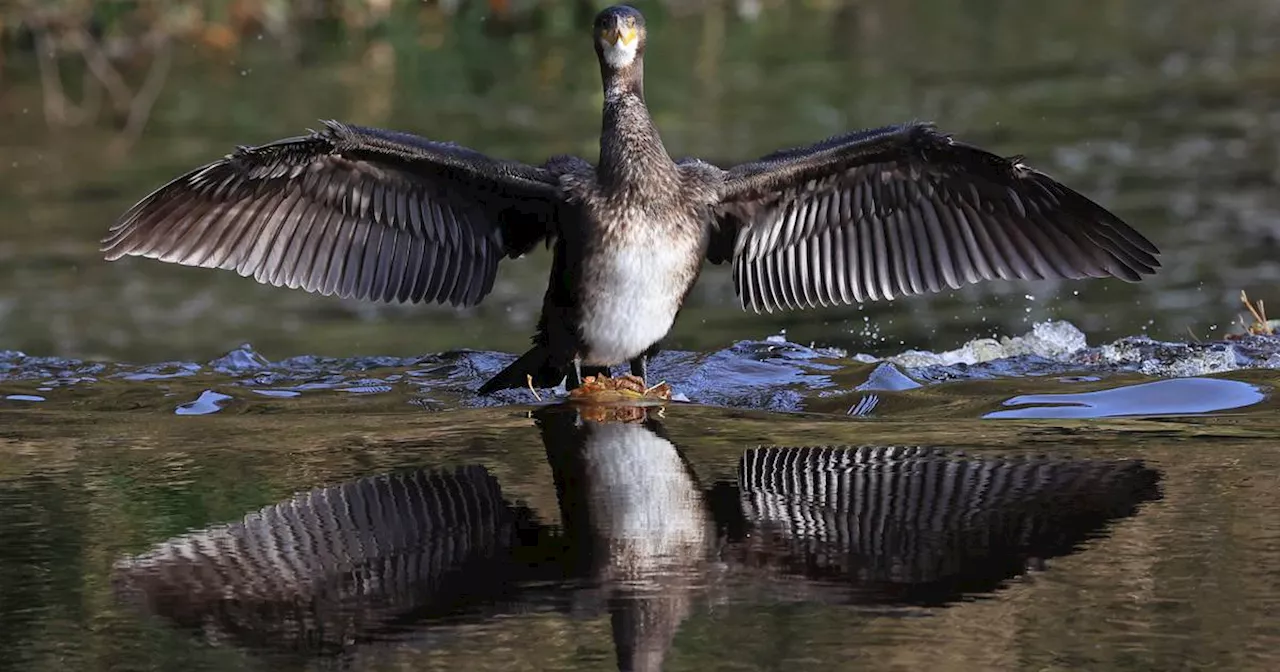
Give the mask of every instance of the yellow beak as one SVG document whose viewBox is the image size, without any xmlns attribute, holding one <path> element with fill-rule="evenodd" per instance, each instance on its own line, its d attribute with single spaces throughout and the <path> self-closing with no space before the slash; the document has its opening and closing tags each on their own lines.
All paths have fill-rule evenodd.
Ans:
<svg viewBox="0 0 1280 672">
<path fill-rule="evenodd" d="M 604 36 L 608 43 L 615 46 L 620 40 L 624 46 L 630 45 L 638 39 L 638 31 L 633 25 L 620 28 L 609 28 L 604 31 Z"/>
</svg>

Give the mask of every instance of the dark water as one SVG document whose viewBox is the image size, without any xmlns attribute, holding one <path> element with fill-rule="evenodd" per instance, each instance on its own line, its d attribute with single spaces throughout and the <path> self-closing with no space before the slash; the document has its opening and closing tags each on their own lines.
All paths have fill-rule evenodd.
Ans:
<svg viewBox="0 0 1280 672">
<path fill-rule="evenodd" d="M 653 370 L 694 401 L 622 414 L 535 404 L 529 392 L 509 392 L 511 405 L 486 408 L 470 391 L 510 356 L 471 350 L 416 359 L 303 357 L 271 363 L 247 348 L 210 362 L 134 366 L 0 354 L 0 524 L 7 540 L 0 548 L 0 650 L 13 669 L 608 669 L 822 669 L 854 665 L 864 669 L 1274 669 L 1280 662 L 1280 521 L 1275 514 L 1278 338 L 1183 346 L 1133 338 L 1086 348 L 1072 326 L 1056 322 L 1005 344 L 974 342 L 961 351 L 858 359 L 781 341 L 740 343 L 720 353 L 666 353 Z"/>
<path fill-rule="evenodd" d="M 536 29 L 440 15 L 426 2 L 370 35 L 301 32 L 294 54 L 267 36 L 222 52 L 182 43 L 143 135 L 126 147 L 107 120 L 52 132 L 42 114 L 44 93 L 30 53 L 5 53 L 0 108 L 0 669 L 833 669 L 1280 669 L 1280 520 L 1277 516 L 1280 338 L 1223 339 L 1240 313 L 1239 290 L 1271 301 L 1280 276 L 1280 11 L 1269 1 L 919 2 L 768 3 L 753 22 L 719 2 L 675 16 L 650 6 L 649 100 L 671 151 L 728 163 L 857 127 L 920 117 L 1004 153 L 1017 153 L 1114 209 L 1161 245 L 1165 269 L 1149 282 L 999 283 L 893 304 L 769 316 L 742 315 L 725 275 L 707 273 L 653 370 L 683 401 L 622 419 L 548 406 L 521 389 L 482 399 L 472 391 L 527 343 L 547 268 L 543 255 L 508 264 L 486 304 L 470 311 L 359 304 L 259 286 L 237 276 L 140 261 L 100 262 L 96 242 L 116 215 L 155 185 L 240 144 L 291 135 L 325 117 L 408 129 L 531 162 L 558 151 L 595 155 L 600 97 L 595 63 L 573 11 L 547 11 Z M 61 64 L 73 96 L 83 68 L 70 58 Z"/>
</svg>

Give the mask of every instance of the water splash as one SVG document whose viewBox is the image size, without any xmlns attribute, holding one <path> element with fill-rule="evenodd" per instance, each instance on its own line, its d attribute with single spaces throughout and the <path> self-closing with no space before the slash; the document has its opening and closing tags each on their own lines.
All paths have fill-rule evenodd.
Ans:
<svg viewBox="0 0 1280 672">
<path fill-rule="evenodd" d="M 844 414 L 867 392 L 906 394 L 943 383 L 1007 380 L 1009 404 L 1040 403 L 1025 387 L 1035 378 L 1038 393 L 1045 384 L 1096 384 L 1118 375 L 1166 378 L 1200 377 L 1247 369 L 1280 369 L 1280 338 L 1258 336 L 1208 343 L 1167 343 L 1136 336 L 1092 347 L 1080 330 L 1068 322 L 1044 322 L 1017 337 L 975 339 L 954 350 L 938 352 L 910 351 L 884 358 L 800 345 L 775 337 L 761 341 L 744 341 L 712 353 L 664 352 L 651 363 L 651 378 L 672 384 L 679 398 L 705 404 L 786 412 L 813 410 L 830 398 L 840 398 Z M 152 409 L 185 415 L 215 413 L 232 401 L 261 404 L 296 403 L 323 397 L 338 405 L 359 398 L 394 407 L 403 404 L 431 410 L 534 403 L 528 390 L 508 390 L 485 398 L 474 393 L 481 383 L 512 360 L 509 354 L 463 350 L 411 358 L 389 357 L 330 358 L 306 355 L 273 362 L 247 344 L 207 363 L 175 362 L 135 365 L 28 356 L 17 351 L 0 352 L 0 405 L 69 402 L 68 388 L 128 386 L 128 403 L 102 402 L 105 408 Z M 1101 418 L 1115 402 L 1094 400 L 1077 412 Z M 1206 412 L 1193 404 L 1168 406 L 1152 412 Z M 1030 417 L 1027 409 L 999 410 L 984 417 Z M 1138 388 L 1130 396 L 1171 389 L 1190 396 L 1192 388 Z M 562 387 L 543 394 L 544 398 L 565 394 Z"/>
<path fill-rule="evenodd" d="M 976 339 L 955 350 L 938 353 L 911 351 L 885 359 L 918 380 L 932 382 L 1029 376 L 1134 373 L 1157 377 L 1200 376 L 1252 368 L 1280 369 L 1280 337 L 1252 336 L 1236 340 L 1199 343 L 1173 343 L 1157 341 L 1144 337 L 1128 337 L 1096 347 L 1088 347 L 1084 333 L 1069 322 L 1037 323 L 1027 335 L 1000 339 Z"/>
</svg>

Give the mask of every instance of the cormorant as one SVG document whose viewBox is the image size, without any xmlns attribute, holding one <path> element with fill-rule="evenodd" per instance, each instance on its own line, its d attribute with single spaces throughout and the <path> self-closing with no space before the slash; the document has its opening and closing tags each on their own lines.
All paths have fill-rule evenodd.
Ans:
<svg viewBox="0 0 1280 672">
<path fill-rule="evenodd" d="M 523 385 L 554 386 L 567 374 L 569 389 L 579 385 L 585 372 L 627 363 L 640 378 L 701 270 L 702 262 L 730 263 L 741 304 L 758 312 L 870 301 L 944 290 L 987 279 L 1116 277 L 1135 282 L 1159 268 L 1156 246 L 1112 213 L 1028 165 L 957 141 L 926 123 L 907 123 L 860 131 L 772 154 L 726 170 L 697 159 L 672 160 L 663 146 L 642 95 L 645 19 L 634 7 L 613 6 L 596 15 L 593 34 L 605 95 L 598 164 L 562 155 L 536 167 L 413 135 L 328 121 L 322 131 L 239 150 L 162 186 L 123 215 L 102 243 L 108 260 L 134 254 L 181 264 L 232 270 L 263 283 L 362 299 L 476 305 L 490 292 L 500 260 L 522 256 L 543 241 L 554 248 L 551 276 L 532 349 L 479 388 L 482 393 Z"/>
</svg>

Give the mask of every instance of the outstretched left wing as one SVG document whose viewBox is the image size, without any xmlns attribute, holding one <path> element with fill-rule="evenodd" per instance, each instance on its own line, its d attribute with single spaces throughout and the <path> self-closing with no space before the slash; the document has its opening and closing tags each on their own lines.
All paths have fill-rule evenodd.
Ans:
<svg viewBox="0 0 1280 672">
<path fill-rule="evenodd" d="M 953 140 L 926 124 L 910 123 L 839 136 L 808 147 L 781 151 L 725 172 L 716 209 L 718 224 L 707 256 L 714 264 L 732 260 L 735 285 L 744 307 L 767 311 L 870 301 L 938 291 L 990 279 L 1023 279 L 1113 277 L 1135 282 L 1159 267 L 1155 245 L 1103 207 L 1016 159 L 1007 159 Z"/>
<path fill-rule="evenodd" d="M 112 228 L 102 244 L 109 261 L 132 254 L 185 265 L 232 270 L 266 284 L 369 300 L 426 302 L 435 301 L 468 306 L 478 303 L 491 291 L 500 259 L 523 254 L 551 234 L 562 201 L 557 174 L 544 168 L 490 158 L 471 149 L 403 133 L 328 122 L 321 132 L 243 149 L 171 181 L 135 205 Z"/>
</svg>

